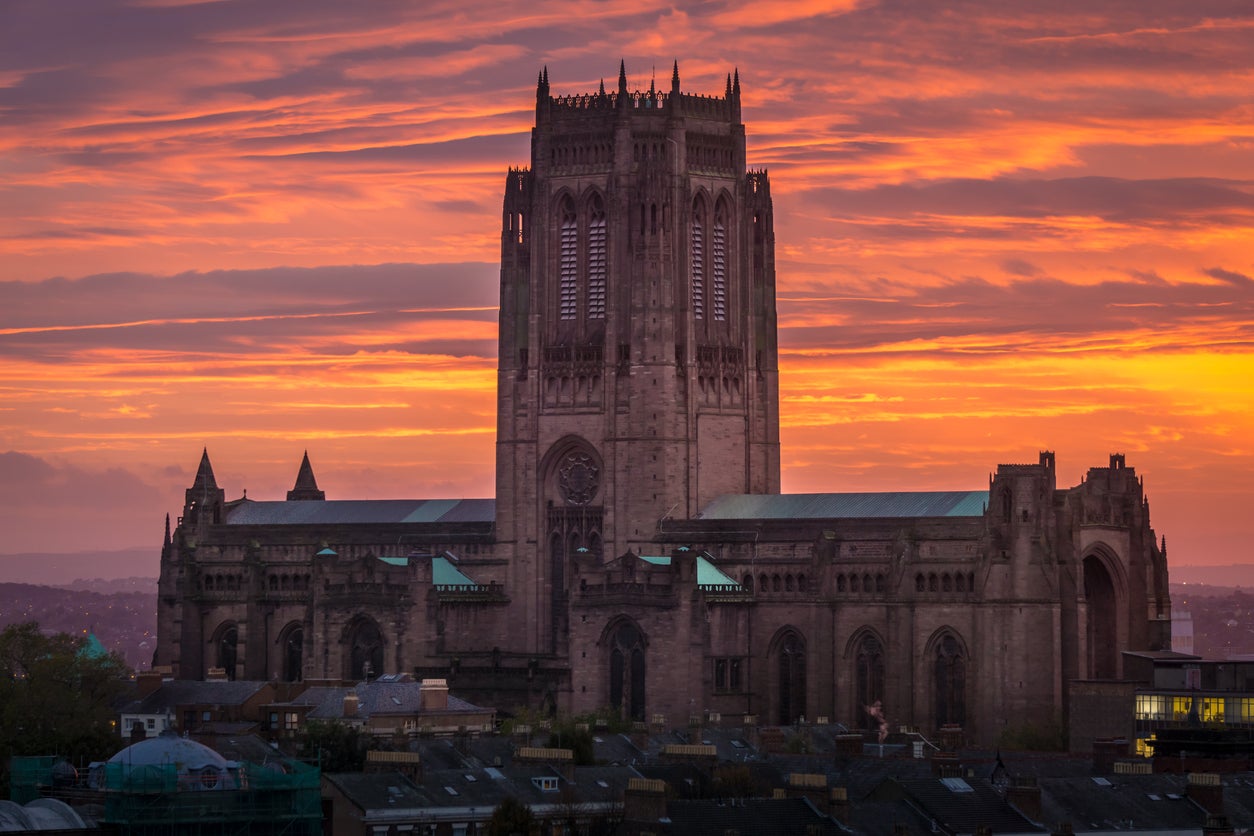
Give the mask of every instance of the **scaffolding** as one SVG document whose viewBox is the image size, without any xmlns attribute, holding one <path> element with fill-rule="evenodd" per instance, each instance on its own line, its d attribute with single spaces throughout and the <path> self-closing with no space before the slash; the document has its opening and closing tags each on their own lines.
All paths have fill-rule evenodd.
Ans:
<svg viewBox="0 0 1254 836">
<path fill-rule="evenodd" d="M 128 836 L 156 836 L 175 832 L 195 836 L 232 836 L 239 833 L 265 836 L 321 836 L 320 769 L 293 760 L 262 765 L 243 763 L 226 775 L 207 780 L 206 776 L 181 772 L 173 765 L 132 765 L 110 762 L 90 778 L 91 789 L 65 787 L 55 768 L 58 758 L 14 758 L 11 767 L 11 798 L 20 805 L 41 797 L 74 797 L 81 801 L 88 793 L 97 804 L 104 804 L 101 822 Z"/>
</svg>

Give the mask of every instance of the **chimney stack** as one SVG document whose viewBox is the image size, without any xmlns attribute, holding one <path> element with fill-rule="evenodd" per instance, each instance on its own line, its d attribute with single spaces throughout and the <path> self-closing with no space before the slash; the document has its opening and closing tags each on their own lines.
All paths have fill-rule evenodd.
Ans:
<svg viewBox="0 0 1254 836">
<path fill-rule="evenodd" d="M 446 679 L 422 679 L 420 686 L 420 712 L 439 711 L 444 711 L 448 709 L 448 687 Z"/>
</svg>

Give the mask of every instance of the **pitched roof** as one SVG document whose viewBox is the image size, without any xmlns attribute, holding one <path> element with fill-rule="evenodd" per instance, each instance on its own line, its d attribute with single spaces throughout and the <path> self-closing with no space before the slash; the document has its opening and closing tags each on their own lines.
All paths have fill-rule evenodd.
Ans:
<svg viewBox="0 0 1254 836">
<path fill-rule="evenodd" d="M 729 519 L 778 519 L 881 518 L 982 516 L 988 503 L 988 490 L 979 491 L 850 493 L 782 494 L 737 494 L 718 497 L 703 509 L 697 518 L 710 520 Z"/>
<path fill-rule="evenodd" d="M 731 586 L 739 588 L 740 584 L 728 576 L 720 570 L 704 556 L 699 555 L 696 557 L 697 577 L 698 587 L 722 587 Z M 647 556 L 641 555 L 640 559 L 653 565 L 662 566 L 670 566 L 672 560 L 670 556 Z"/>
<path fill-rule="evenodd" d="M 242 705 L 269 684 L 261 681 L 217 681 L 168 680 L 162 683 L 161 687 L 125 708 L 126 713 L 159 715 L 169 713 L 184 705 Z"/>
<path fill-rule="evenodd" d="M 818 812 L 811 803 L 802 798 L 747 800 L 733 804 L 709 800 L 672 800 L 667 803 L 667 814 L 671 822 L 665 833 L 723 836 L 730 831 L 766 836 L 805 833 L 839 834 L 844 832 L 836 822 Z"/>
<path fill-rule="evenodd" d="M 314 502 L 256 501 L 246 499 L 241 501 L 228 511 L 224 522 L 229 525 L 304 525 L 444 523 L 492 523 L 495 519 L 495 499 L 435 500 L 397 499 L 391 500 L 339 500 Z"/>
<path fill-rule="evenodd" d="M 913 803 L 927 816 L 935 820 L 951 832 L 971 833 L 981 826 L 988 827 L 993 834 L 1041 832 L 1045 829 L 1032 823 L 1017 811 L 984 780 L 976 778 L 922 778 L 890 780 L 888 784 L 896 784 Z M 882 788 L 871 796 L 877 800 L 887 800 L 892 792 L 884 793 Z"/>
</svg>

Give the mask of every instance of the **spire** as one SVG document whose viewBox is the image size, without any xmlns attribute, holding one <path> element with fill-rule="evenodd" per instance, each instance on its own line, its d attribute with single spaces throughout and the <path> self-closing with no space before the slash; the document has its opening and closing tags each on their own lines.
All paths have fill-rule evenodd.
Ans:
<svg viewBox="0 0 1254 836">
<path fill-rule="evenodd" d="M 165 516 L 165 525 L 163 546 L 168 548 L 171 543 L 171 539 L 170 516 L 168 512 Z"/>
<path fill-rule="evenodd" d="M 547 88 L 549 84 L 549 80 L 547 70 L 547 65 L 543 65 L 542 74 L 543 83 Z"/>
<path fill-rule="evenodd" d="M 605 87 L 603 78 L 601 78 L 599 86 L 599 92 L 598 94 L 602 97 L 606 95 Z"/>
<path fill-rule="evenodd" d="M 620 58 L 620 71 L 618 85 L 618 92 L 621 94 L 626 95 L 627 91 L 627 80 L 625 70 L 625 61 Z"/>
<path fill-rule="evenodd" d="M 325 492 L 318 489 L 315 477 L 309 459 L 307 451 L 305 451 L 293 489 L 287 493 L 287 501 L 325 500 Z"/>
<path fill-rule="evenodd" d="M 202 451 L 202 457 L 193 484 L 193 489 L 211 490 L 218 488 L 213 471 L 211 463 L 207 453 L 207 446 Z"/>
<path fill-rule="evenodd" d="M 680 79 L 677 61 L 677 58 L 674 62 L 671 83 L 673 94 L 678 94 L 680 90 Z"/>
<path fill-rule="evenodd" d="M 185 502 L 182 521 L 192 525 L 211 524 L 220 524 L 222 506 L 225 501 L 224 490 L 218 487 L 208 455 L 206 446 L 202 451 L 202 457 L 192 486 L 185 491 Z"/>
<path fill-rule="evenodd" d="M 733 93 L 739 98 L 741 92 L 740 83 L 738 72 L 738 68 L 735 68 L 734 73 L 734 77 L 732 89 Z"/>
<path fill-rule="evenodd" d="M 727 76 L 725 96 L 729 101 L 732 95 L 732 78 L 730 73 Z"/>
</svg>

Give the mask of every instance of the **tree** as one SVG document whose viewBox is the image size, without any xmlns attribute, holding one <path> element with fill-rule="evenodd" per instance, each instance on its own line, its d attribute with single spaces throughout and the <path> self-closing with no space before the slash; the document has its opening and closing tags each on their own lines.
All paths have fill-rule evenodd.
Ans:
<svg viewBox="0 0 1254 836">
<path fill-rule="evenodd" d="M 529 836 L 535 823 L 534 817 L 530 807 L 517 799 L 512 797 L 507 797 L 495 808 L 487 826 L 487 836 Z"/>
<path fill-rule="evenodd" d="M 66 634 L 44 635 L 35 622 L 7 626 L 0 634 L 0 766 L 3 791 L 8 792 L 8 764 L 10 756 L 61 755 L 77 766 L 108 758 L 123 744 L 116 727 L 116 707 L 128 689 L 130 671 L 117 653 L 88 653 L 84 639 Z"/>
<path fill-rule="evenodd" d="M 307 761 L 319 763 L 323 772 L 360 772 L 364 767 L 366 750 L 376 747 L 373 739 L 357 727 L 342 723 L 315 721 L 308 722 L 301 734 L 299 756 Z"/>
</svg>

